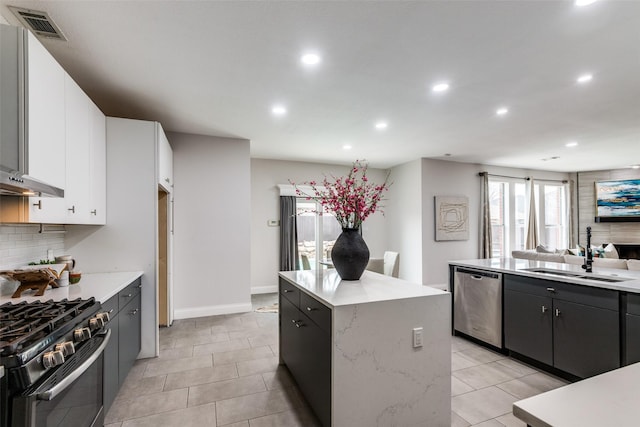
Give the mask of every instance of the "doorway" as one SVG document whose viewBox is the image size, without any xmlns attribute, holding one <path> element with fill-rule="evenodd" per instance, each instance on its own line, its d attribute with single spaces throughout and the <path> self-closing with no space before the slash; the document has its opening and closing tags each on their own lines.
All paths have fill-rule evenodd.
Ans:
<svg viewBox="0 0 640 427">
<path fill-rule="evenodd" d="M 158 191 L 158 288 L 158 322 L 160 327 L 167 327 L 171 325 L 173 317 L 171 313 L 170 265 L 170 230 L 169 226 L 170 222 L 170 194 L 160 188 Z"/>
</svg>

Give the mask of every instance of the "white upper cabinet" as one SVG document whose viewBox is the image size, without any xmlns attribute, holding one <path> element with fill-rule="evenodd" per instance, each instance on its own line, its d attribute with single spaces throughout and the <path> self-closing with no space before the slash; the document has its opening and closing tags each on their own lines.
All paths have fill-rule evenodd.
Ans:
<svg viewBox="0 0 640 427">
<path fill-rule="evenodd" d="M 102 225 L 106 224 L 106 117 L 94 103 L 90 101 L 89 106 L 90 134 L 89 162 L 90 166 L 90 199 L 89 212 L 90 216 L 89 223 Z"/>
<path fill-rule="evenodd" d="M 171 147 L 165 134 L 160 124 L 157 124 L 158 142 L 158 185 L 165 189 L 167 192 L 172 193 L 173 189 L 173 155 Z"/>
<path fill-rule="evenodd" d="M 28 169 L 28 175 L 51 185 L 61 188 L 66 189 L 65 159 L 65 71 L 36 38 L 29 31 L 27 47 L 27 113 Z"/>
<path fill-rule="evenodd" d="M 66 180 L 67 184 L 65 188 L 65 224 L 81 224 L 89 222 L 90 186 L 90 165 L 89 161 L 90 151 L 90 128 L 89 107 L 90 101 L 82 90 L 68 74 L 65 78 L 65 107 L 66 137 Z"/>
<path fill-rule="evenodd" d="M 25 201 L 24 214 L 18 218 L 19 222 L 59 224 L 106 224 L 106 117 L 77 84 L 60 66 L 33 35 L 28 33 L 28 83 L 28 171 L 30 176 L 64 189 L 64 198 L 32 197 Z"/>
</svg>

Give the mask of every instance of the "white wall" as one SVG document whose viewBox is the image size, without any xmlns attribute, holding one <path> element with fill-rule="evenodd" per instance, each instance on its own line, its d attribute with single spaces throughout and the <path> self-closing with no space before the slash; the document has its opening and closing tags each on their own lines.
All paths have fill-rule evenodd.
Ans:
<svg viewBox="0 0 640 427">
<path fill-rule="evenodd" d="M 422 239 L 423 216 L 422 209 L 422 193 L 421 160 L 417 160 L 391 168 L 391 186 L 387 196 L 386 208 L 388 249 L 399 253 L 399 277 L 403 279 L 418 283 L 422 283 L 422 252 L 423 248 Z"/>
<path fill-rule="evenodd" d="M 279 220 L 279 193 L 278 184 L 289 184 L 289 180 L 299 183 L 312 180 L 321 181 L 324 175 L 344 176 L 348 173 L 350 166 L 261 159 L 251 159 L 251 287 L 253 293 L 272 291 L 277 291 L 279 264 L 279 236 L 280 228 L 267 226 L 267 220 Z M 381 258 L 387 248 L 387 240 L 385 231 L 387 221 L 381 213 L 377 212 L 368 218 L 363 225 L 363 236 L 370 250 L 370 258 Z M 369 179 L 376 183 L 382 183 L 388 171 L 370 168 L 368 172 Z"/>
<path fill-rule="evenodd" d="M 7 20 L 1 15 L 0 16 L 0 23 L 3 24 L 8 24 Z"/>
<path fill-rule="evenodd" d="M 168 133 L 174 156 L 174 304 L 176 319 L 246 311 L 251 310 L 250 285 L 251 245 L 250 240 L 251 204 L 249 140 L 221 138 L 179 133 Z"/>
</svg>

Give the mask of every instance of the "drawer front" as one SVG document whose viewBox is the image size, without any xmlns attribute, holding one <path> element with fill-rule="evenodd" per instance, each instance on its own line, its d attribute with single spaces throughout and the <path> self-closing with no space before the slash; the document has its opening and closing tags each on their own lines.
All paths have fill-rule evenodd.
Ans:
<svg viewBox="0 0 640 427">
<path fill-rule="evenodd" d="M 300 310 L 305 314 L 324 331 L 330 334 L 331 332 L 331 309 L 327 307 L 315 299 L 303 292 L 300 293 Z"/>
<path fill-rule="evenodd" d="M 118 295 L 114 296 L 104 303 L 101 304 L 102 308 L 102 311 L 108 312 L 110 317 L 111 318 L 112 318 L 118 314 L 119 308 L 119 300 Z"/>
<path fill-rule="evenodd" d="M 300 305 L 299 300 L 301 292 L 298 288 L 284 279 L 280 278 L 280 293 L 286 298 L 298 309 Z"/>
<path fill-rule="evenodd" d="M 505 275 L 504 284 L 505 290 L 517 291 L 542 296 L 549 296 L 556 299 L 617 311 L 619 311 L 619 295 L 618 291 L 578 285 L 555 281 L 532 278 L 521 276 Z"/>
<path fill-rule="evenodd" d="M 636 315 L 640 315 L 640 295 L 638 294 L 628 294 L 627 297 L 627 312 Z"/>
<path fill-rule="evenodd" d="M 121 310 L 138 295 L 141 293 L 141 278 L 136 279 L 136 280 L 119 292 L 118 296 L 119 302 L 119 310 Z"/>
</svg>

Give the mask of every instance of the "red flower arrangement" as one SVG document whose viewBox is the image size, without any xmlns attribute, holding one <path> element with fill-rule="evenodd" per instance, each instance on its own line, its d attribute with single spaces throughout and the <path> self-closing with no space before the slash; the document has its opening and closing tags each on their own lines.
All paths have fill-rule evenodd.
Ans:
<svg viewBox="0 0 640 427">
<path fill-rule="evenodd" d="M 383 192 L 388 190 L 391 184 L 388 182 L 389 176 L 388 173 L 383 184 L 377 185 L 369 181 L 367 175 L 368 163 L 363 160 L 356 160 L 346 177 L 336 177 L 331 175 L 332 181 L 326 176 L 320 184 L 315 181 L 305 182 L 301 185 L 309 186 L 313 194 L 309 194 L 302 190 L 294 183 L 290 181 L 296 190 L 296 194 L 318 202 L 322 205 L 324 210 L 333 213 L 343 229 L 358 229 L 366 218 L 377 211 L 383 212 L 380 203 L 383 199 Z"/>
</svg>

